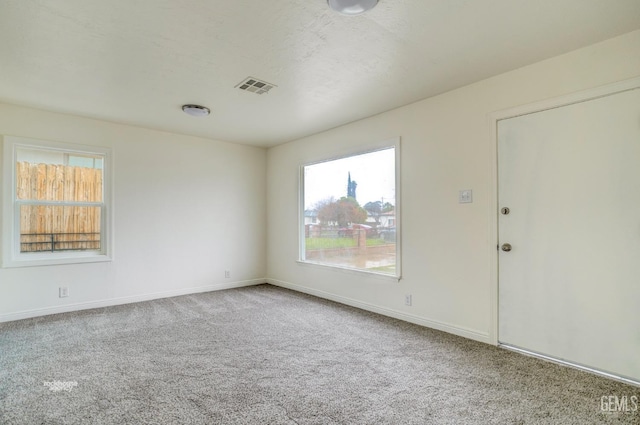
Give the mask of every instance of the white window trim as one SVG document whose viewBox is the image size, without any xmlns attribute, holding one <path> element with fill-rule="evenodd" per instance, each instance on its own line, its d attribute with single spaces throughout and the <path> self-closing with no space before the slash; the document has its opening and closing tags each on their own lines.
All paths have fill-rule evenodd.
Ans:
<svg viewBox="0 0 640 425">
<path fill-rule="evenodd" d="M 99 262 L 111 261 L 113 256 L 112 173 L 112 159 L 111 150 L 107 148 L 38 140 L 11 136 L 5 136 L 1 138 L 3 143 L 2 158 L 2 248 L 2 267 L 6 268 Z M 101 217 L 102 224 L 101 245 L 101 251 L 65 251 L 46 253 L 20 253 L 20 246 L 19 212 L 17 213 L 15 170 L 17 158 L 17 152 L 19 148 L 50 150 L 57 150 L 67 154 L 90 155 L 104 155 L 103 174 L 103 207 Z"/>
<path fill-rule="evenodd" d="M 362 274 L 374 277 L 399 281 L 402 279 L 402 257 L 401 252 L 402 248 L 401 211 L 401 167 L 400 161 L 401 157 L 400 144 L 401 139 L 398 137 L 383 142 L 361 146 L 340 155 L 327 157 L 302 164 L 299 168 L 299 188 L 298 193 L 299 199 L 298 206 L 299 210 L 298 215 L 298 251 L 299 253 L 297 263 L 304 265 L 311 265 L 343 272 Z M 304 168 L 308 166 L 321 163 L 379 151 L 390 148 L 395 148 L 395 187 L 396 235 L 396 274 L 392 275 L 363 269 L 353 268 L 311 261 L 305 259 L 305 219 L 304 215 L 305 207 L 304 202 L 305 198 L 304 187 Z"/>
</svg>

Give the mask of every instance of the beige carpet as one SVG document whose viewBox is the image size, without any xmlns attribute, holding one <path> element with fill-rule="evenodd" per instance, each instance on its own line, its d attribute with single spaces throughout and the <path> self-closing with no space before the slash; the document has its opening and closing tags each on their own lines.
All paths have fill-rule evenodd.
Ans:
<svg viewBox="0 0 640 425">
<path fill-rule="evenodd" d="M 0 324 L 0 424 L 545 424 L 640 423 L 640 412 L 615 413 L 602 411 L 601 397 L 640 397 L 640 389 L 469 340 L 268 285 L 207 293 Z"/>
</svg>

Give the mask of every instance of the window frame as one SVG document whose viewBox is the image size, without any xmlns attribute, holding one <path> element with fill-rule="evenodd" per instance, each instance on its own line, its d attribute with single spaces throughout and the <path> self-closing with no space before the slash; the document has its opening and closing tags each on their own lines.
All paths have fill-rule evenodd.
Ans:
<svg viewBox="0 0 640 425">
<path fill-rule="evenodd" d="M 13 136 L 3 136 L 1 140 L 3 145 L 2 154 L 2 169 L 3 182 L 1 187 L 2 193 L 2 268 L 90 263 L 112 261 L 113 256 L 112 189 L 112 158 L 111 149 L 103 147 L 82 145 L 33 139 Z M 100 250 L 43 252 L 20 252 L 20 216 L 19 209 L 21 205 L 34 205 L 17 199 L 16 177 L 17 155 L 19 149 L 28 149 L 63 153 L 66 157 L 70 155 L 85 156 L 100 156 L 104 158 L 102 166 L 103 178 L 103 199 L 101 203 L 77 203 L 101 208 L 100 245 Z M 59 203 L 51 202 L 52 205 L 70 205 L 67 203 Z"/>
<path fill-rule="evenodd" d="M 402 278 L 402 251 L 401 186 L 401 137 L 391 139 L 354 148 L 335 156 L 331 156 L 303 163 L 299 166 L 298 215 L 298 255 L 297 264 L 308 265 L 340 271 L 366 275 L 372 277 L 394 280 L 399 282 Z M 307 260 L 305 253 L 306 249 L 305 236 L 305 167 L 327 162 L 380 151 L 393 148 L 395 151 L 395 186 L 396 254 L 395 274 L 382 273 L 359 268 L 342 266 Z"/>
</svg>

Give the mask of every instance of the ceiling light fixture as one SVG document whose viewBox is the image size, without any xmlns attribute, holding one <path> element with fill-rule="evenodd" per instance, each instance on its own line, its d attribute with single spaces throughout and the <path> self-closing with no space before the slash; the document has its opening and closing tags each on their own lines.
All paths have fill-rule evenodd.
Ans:
<svg viewBox="0 0 640 425">
<path fill-rule="evenodd" d="M 352 16 L 361 14 L 371 9 L 377 5 L 378 0 L 327 0 L 329 7 L 335 11 L 344 15 Z"/>
<path fill-rule="evenodd" d="M 186 104 L 182 106 L 182 109 L 186 114 L 197 117 L 201 117 L 208 116 L 210 113 L 210 109 L 206 107 L 199 105 L 190 104 Z"/>
</svg>

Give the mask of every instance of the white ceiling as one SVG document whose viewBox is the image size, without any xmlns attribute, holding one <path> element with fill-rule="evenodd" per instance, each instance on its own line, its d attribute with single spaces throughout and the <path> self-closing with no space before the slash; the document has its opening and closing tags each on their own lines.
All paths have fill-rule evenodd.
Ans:
<svg viewBox="0 0 640 425">
<path fill-rule="evenodd" d="M 377 7 L 365 15 L 350 18 L 330 11 L 325 0 L 0 0 L 0 101 L 221 140 L 260 146 L 273 146 L 420 100 L 485 78 L 640 28 L 640 0 L 381 0 Z M 233 87 L 249 75 L 277 85 L 270 93 L 259 96 Z M 185 102 L 206 105 L 213 111 L 208 118 L 194 118 L 183 113 L 180 108 Z"/>
</svg>

